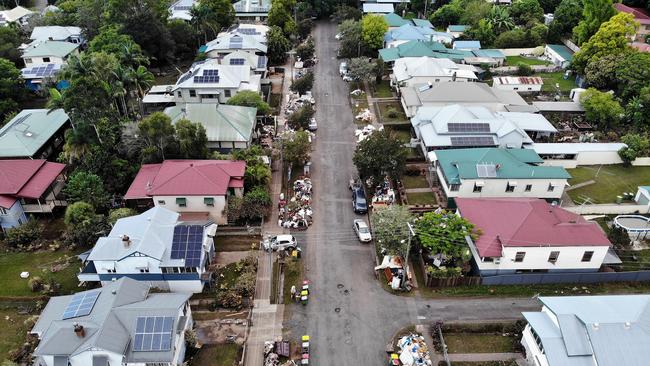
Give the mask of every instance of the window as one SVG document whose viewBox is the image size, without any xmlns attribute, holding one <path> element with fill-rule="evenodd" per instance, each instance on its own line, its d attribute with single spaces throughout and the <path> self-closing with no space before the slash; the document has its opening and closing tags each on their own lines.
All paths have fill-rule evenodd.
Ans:
<svg viewBox="0 0 650 366">
<path fill-rule="evenodd" d="M 595 251 L 585 251 L 584 253 L 581 261 L 584 262 L 590 262 L 593 256 L 594 252 Z"/>
<path fill-rule="evenodd" d="M 212 197 L 204 197 L 204 204 L 208 206 L 214 207 L 214 198 Z"/>
<path fill-rule="evenodd" d="M 228 98 L 231 97 L 231 91 L 229 90 L 225 90 L 224 92 L 224 96 Z"/>
<path fill-rule="evenodd" d="M 514 87 L 513 90 L 518 90 L 519 88 L 518 87 Z"/>
<path fill-rule="evenodd" d="M 24 60 L 26 64 L 32 63 L 32 59 L 30 58 L 25 58 Z"/>
<path fill-rule="evenodd" d="M 440 82 L 440 79 L 435 79 L 435 82 Z"/>
<path fill-rule="evenodd" d="M 532 184 L 527 184 L 525 187 L 525 192 L 531 192 L 532 188 Z"/>
<path fill-rule="evenodd" d="M 180 207 L 187 207 L 187 205 L 186 198 L 181 197 L 177 197 L 179 198 L 176 198 L 176 204 Z"/>
<path fill-rule="evenodd" d="M 2 207 L 0 207 L 0 215 L 6 215 L 7 213 L 7 209 L 6 209 Z"/>
<path fill-rule="evenodd" d="M 558 259 L 560 252 L 558 251 L 552 251 L 549 256 L 548 258 L 548 262 L 552 263 L 556 263 Z"/>
<path fill-rule="evenodd" d="M 459 191 L 459 189 L 460 185 L 458 184 L 453 184 L 451 185 L 450 186 L 450 191 Z"/>
<path fill-rule="evenodd" d="M 189 96 L 192 97 L 196 97 L 196 90 L 192 89 L 190 89 L 189 92 Z"/>
<path fill-rule="evenodd" d="M 50 62 L 50 58 L 48 57 L 43 57 L 42 59 L 44 63 L 46 63 Z"/>
<path fill-rule="evenodd" d="M 523 262 L 526 253 L 524 252 L 517 252 L 515 258 L 515 262 Z"/>
<path fill-rule="evenodd" d="M 177 91 L 177 96 L 178 98 L 182 98 L 182 92 L 181 91 Z"/>
<path fill-rule="evenodd" d="M 551 183 L 549 183 L 547 191 L 549 192 L 553 192 L 555 188 L 555 186 Z"/>
<path fill-rule="evenodd" d="M 474 193 L 478 193 L 482 192 L 482 185 L 477 185 L 475 182 L 473 190 Z"/>
<path fill-rule="evenodd" d="M 157 201 L 159 205 L 164 205 L 166 204 L 165 200 L 159 200 Z"/>
<path fill-rule="evenodd" d="M 511 183 L 509 181 L 506 186 L 505 192 L 514 192 L 514 188 L 515 190 L 516 185 L 509 184 Z"/>
</svg>

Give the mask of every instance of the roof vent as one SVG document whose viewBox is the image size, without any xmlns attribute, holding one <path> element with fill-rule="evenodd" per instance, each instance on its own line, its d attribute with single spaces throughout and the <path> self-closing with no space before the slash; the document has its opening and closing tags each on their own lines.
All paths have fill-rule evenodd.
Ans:
<svg viewBox="0 0 650 366">
<path fill-rule="evenodd" d="M 83 338 L 85 335 L 85 331 L 83 326 L 77 323 L 75 323 L 73 328 L 75 333 L 78 337 Z"/>
<path fill-rule="evenodd" d="M 131 242 L 131 241 L 128 235 L 123 235 L 121 239 L 122 239 L 122 242 L 125 248 L 128 248 L 130 246 Z"/>
<path fill-rule="evenodd" d="M 599 323 L 593 323 L 592 326 L 593 329 L 595 330 L 599 330 Z"/>
<path fill-rule="evenodd" d="M 25 136 L 30 137 L 34 136 L 33 135 L 33 133 L 31 132 L 25 132 Z"/>
<path fill-rule="evenodd" d="M 624 329 L 630 329 L 631 327 L 631 323 L 629 322 L 625 322 L 624 325 Z"/>
<path fill-rule="evenodd" d="M 117 292 L 116 289 L 112 289 L 111 292 L 111 294 L 116 295 Z"/>
</svg>

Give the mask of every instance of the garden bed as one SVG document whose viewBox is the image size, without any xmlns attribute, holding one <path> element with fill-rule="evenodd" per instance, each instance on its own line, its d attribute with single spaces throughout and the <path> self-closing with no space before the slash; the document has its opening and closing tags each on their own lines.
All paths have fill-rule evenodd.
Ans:
<svg viewBox="0 0 650 366">
<path fill-rule="evenodd" d="M 387 122 L 392 122 L 407 121 L 407 119 L 402 107 L 402 106 L 399 102 L 395 101 L 396 102 L 375 102 L 378 110 L 380 122 L 384 123 Z"/>
<path fill-rule="evenodd" d="M 389 131 L 396 135 L 396 137 L 404 141 L 405 142 L 409 142 L 412 136 L 411 135 L 411 128 L 410 124 L 406 125 L 385 125 L 384 128 Z"/>
<path fill-rule="evenodd" d="M 223 236 L 217 236 L 214 238 L 215 244 L 215 251 L 218 252 L 243 251 L 248 251 L 255 248 L 259 245 L 260 238 L 255 236 L 241 235 L 225 235 Z"/>
</svg>

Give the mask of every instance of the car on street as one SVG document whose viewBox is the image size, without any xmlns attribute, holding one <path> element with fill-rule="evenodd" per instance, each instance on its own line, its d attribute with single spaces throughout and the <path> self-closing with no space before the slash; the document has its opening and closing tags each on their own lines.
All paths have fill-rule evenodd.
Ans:
<svg viewBox="0 0 650 366">
<path fill-rule="evenodd" d="M 318 127 L 316 119 L 312 117 L 310 120 L 308 127 L 309 130 L 312 131 L 316 131 Z"/>
<path fill-rule="evenodd" d="M 353 222 L 353 228 L 357 236 L 360 241 L 366 243 L 371 241 L 372 239 L 371 233 L 369 228 L 365 221 L 361 219 L 355 219 Z"/>
<path fill-rule="evenodd" d="M 347 62 L 343 61 L 345 62 L 341 62 L 339 66 L 339 72 L 341 77 L 343 77 L 348 74 L 347 73 L 348 71 Z"/>
<path fill-rule="evenodd" d="M 362 186 L 359 185 L 352 188 L 352 204 L 354 212 L 358 214 L 366 214 L 368 210 L 367 202 L 366 197 L 364 190 Z"/>
<path fill-rule="evenodd" d="M 293 235 L 285 234 L 265 238 L 263 242 L 263 246 L 265 250 L 270 251 L 288 251 L 290 252 L 298 248 L 297 241 Z"/>
<path fill-rule="evenodd" d="M 340 40 L 342 37 L 342 33 L 338 33 L 335 35 L 335 39 L 337 40 Z"/>
</svg>

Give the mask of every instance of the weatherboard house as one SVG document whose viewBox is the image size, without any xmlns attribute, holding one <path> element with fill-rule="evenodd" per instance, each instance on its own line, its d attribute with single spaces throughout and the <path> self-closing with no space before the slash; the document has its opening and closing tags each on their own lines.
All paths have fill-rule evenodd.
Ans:
<svg viewBox="0 0 650 366">
<path fill-rule="evenodd" d="M 210 222 L 179 221 L 179 214 L 161 207 L 155 207 L 139 215 L 118 219 L 108 236 L 99 238 L 94 247 L 82 255 L 84 267 L 78 275 L 78 280 L 86 282 L 101 282 L 104 286 L 119 278 L 126 277 L 145 283 L 149 286 L 174 292 L 201 292 L 205 283 L 210 282 L 211 276 L 208 267 L 214 257 L 214 237 L 218 226 Z"/>
<path fill-rule="evenodd" d="M 124 278 L 110 283 L 103 288 L 80 292 L 73 295 L 51 297 L 31 331 L 40 341 L 33 354 L 33 364 L 39 366 L 100 366 L 117 365 L 128 366 L 163 365 L 175 366 L 183 364 L 186 349 L 185 340 L 185 331 L 193 328 L 193 319 L 188 301 L 190 293 L 151 293 L 149 285 L 128 278 Z"/>
</svg>

